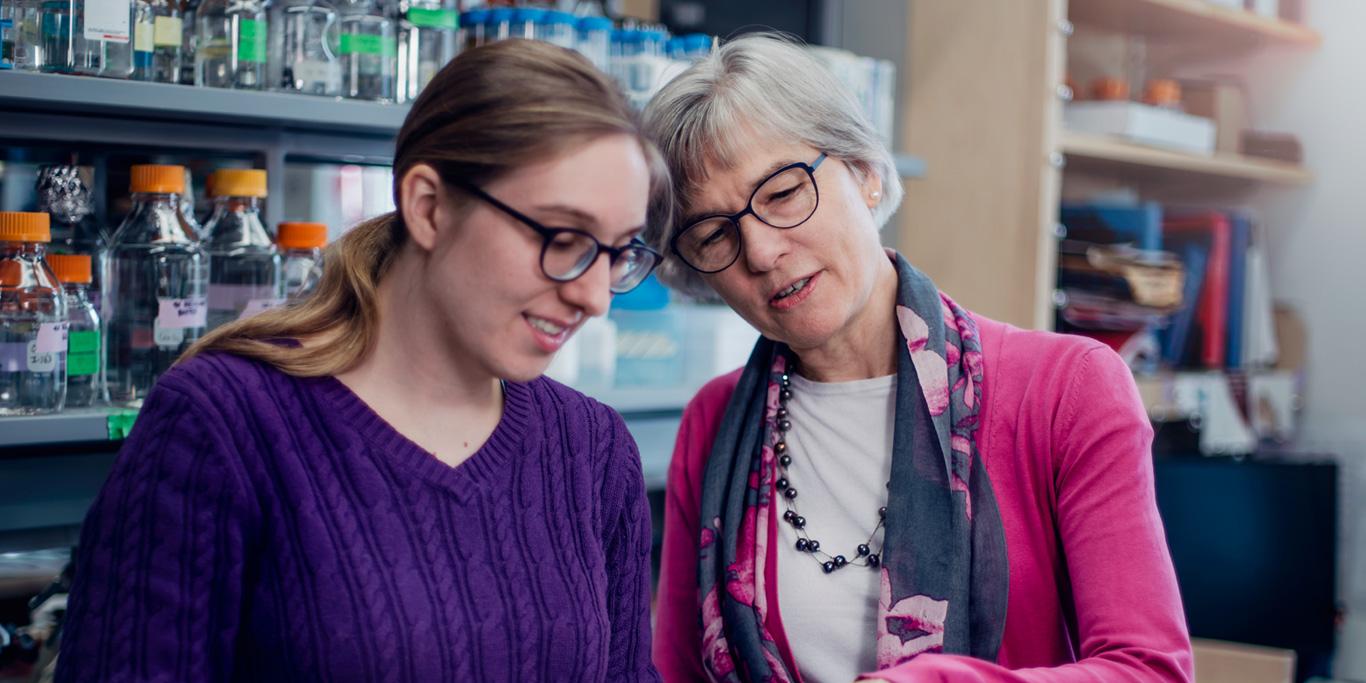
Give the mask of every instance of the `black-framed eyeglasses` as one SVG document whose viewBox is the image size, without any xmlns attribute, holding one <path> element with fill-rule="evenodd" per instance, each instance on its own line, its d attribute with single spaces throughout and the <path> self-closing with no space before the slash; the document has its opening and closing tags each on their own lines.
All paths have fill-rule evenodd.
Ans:
<svg viewBox="0 0 1366 683">
<path fill-rule="evenodd" d="M 622 247 L 612 247 L 601 243 L 593 235 L 580 229 L 548 227 L 505 204 L 472 183 L 456 181 L 456 186 L 472 194 L 537 232 L 542 238 L 540 265 L 545 277 L 557 282 L 570 282 L 580 277 L 590 269 L 602 253 L 607 254 L 611 271 L 609 288 L 613 294 L 624 294 L 634 289 L 645 279 L 661 260 L 662 256 L 636 238 Z"/>
<path fill-rule="evenodd" d="M 743 244 L 740 221 L 745 215 L 751 215 L 766 225 L 781 229 L 795 228 L 811 218 L 819 205 L 819 192 L 814 176 L 816 170 L 828 156 L 822 152 L 812 163 L 794 163 L 779 169 L 756 185 L 744 210 L 734 214 L 704 216 L 689 223 L 672 237 L 670 248 L 690 268 L 703 273 L 717 273 L 729 267 L 739 258 Z"/>
</svg>

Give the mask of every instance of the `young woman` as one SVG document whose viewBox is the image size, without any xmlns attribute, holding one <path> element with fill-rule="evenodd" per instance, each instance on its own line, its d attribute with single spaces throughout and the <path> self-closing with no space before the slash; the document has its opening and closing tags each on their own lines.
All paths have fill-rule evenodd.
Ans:
<svg viewBox="0 0 1366 683">
<path fill-rule="evenodd" d="M 541 43 L 511 40 L 464 54 L 447 66 L 417 100 L 399 134 L 394 159 L 396 211 L 355 227 L 330 252 L 320 289 L 304 303 L 224 327 L 204 339 L 154 389 L 83 527 L 58 680 L 291 681 L 655 680 L 649 656 L 650 528 L 638 453 L 614 411 L 539 375 L 585 319 L 606 312 L 612 293 L 629 291 L 649 273 L 659 257 L 639 240 L 650 206 L 669 202 L 667 173 L 616 87 L 579 55 Z"/>
<path fill-rule="evenodd" d="M 655 658 L 666 680 L 848 682 L 860 676 L 903 682 L 1189 681 L 1192 659 L 1177 587 L 1154 499 L 1150 427 L 1127 367 L 1111 350 L 1086 338 L 1015 329 L 961 309 L 903 256 L 883 250 L 877 233 L 902 198 L 892 159 L 853 100 L 816 61 L 792 44 L 761 34 L 734 40 L 667 85 L 651 103 L 645 119 L 675 174 L 681 221 L 652 221 L 649 240 L 667 255 L 660 272 L 673 285 L 718 296 L 764 334 L 746 367 L 706 385 L 686 409 L 669 476 Z"/>
</svg>

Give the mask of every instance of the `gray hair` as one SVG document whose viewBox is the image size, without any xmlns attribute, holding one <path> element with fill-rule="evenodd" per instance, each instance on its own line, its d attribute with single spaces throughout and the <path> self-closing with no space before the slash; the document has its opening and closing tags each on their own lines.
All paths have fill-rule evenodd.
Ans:
<svg viewBox="0 0 1366 683">
<path fill-rule="evenodd" d="M 903 191 L 893 158 L 853 95 L 818 61 L 794 40 L 772 33 L 756 33 L 730 40 L 668 83 L 650 101 L 644 113 L 646 131 L 661 149 L 672 173 L 677 199 L 666 215 L 652 215 L 644 239 L 664 256 L 658 275 L 667 284 L 687 294 L 708 299 L 716 297 L 697 272 L 682 263 L 669 247 L 682 216 L 707 178 L 708 168 L 733 169 L 743 142 L 757 133 L 797 140 L 848 164 L 856 174 L 876 173 L 882 181 L 882 197 L 872 216 L 880 229 L 902 201 Z"/>
</svg>

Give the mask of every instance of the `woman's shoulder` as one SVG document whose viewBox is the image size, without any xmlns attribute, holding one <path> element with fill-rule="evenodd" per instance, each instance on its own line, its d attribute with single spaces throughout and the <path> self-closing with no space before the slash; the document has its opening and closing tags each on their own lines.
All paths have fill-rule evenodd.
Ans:
<svg viewBox="0 0 1366 683">
<path fill-rule="evenodd" d="M 1144 414 L 1131 371 L 1118 353 L 1105 344 L 1083 336 L 1024 329 L 973 314 L 978 326 L 983 350 L 985 399 L 989 410 L 1005 415 L 1018 416 L 1036 412 L 1050 424 L 1063 425 L 1077 412 L 1088 410 Z"/>
</svg>

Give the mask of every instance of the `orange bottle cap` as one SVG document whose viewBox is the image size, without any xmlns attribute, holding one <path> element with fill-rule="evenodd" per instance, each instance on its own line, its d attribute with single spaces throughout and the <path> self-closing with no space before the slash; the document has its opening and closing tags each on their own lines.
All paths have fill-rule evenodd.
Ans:
<svg viewBox="0 0 1366 683">
<path fill-rule="evenodd" d="M 1121 101 L 1129 99 L 1129 86 L 1126 80 L 1116 78 L 1104 77 L 1095 80 L 1092 84 L 1092 96 L 1095 100 L 1106 101 Z"/>
<path fill-rule="evenodd" d="M 60 281 L 64 283 L 76 283 L 89 284 L 92 280 L 92 273 L 91 256 L 84 254 L 51 254 L 46 257 L 47 262 Z"/>
<path fill-rule="evenodd" d="M 219 169 L 211 175 L 208 186 L 213 196 L 218 197 L 250 197 L 263 198 L 267 196 L 267 172 L 259 169 Z"/>
<path fill-rule="evenodd" d="M 326 244 L 327 236 L 327 227 L 324 223 L 308 222 L 283 222 L 278 225 L 277 243 L 280 247 L 297 249 L 320 248 Z"/>
<path fill-rule="evenodd" d="M 49 214 L 34 212 L 0 212 L 0 241 L 17 242 L 50 242 L 51 238 Z"/>
<path fill-rule="evenodd" d="M 185 192 L 185 167 L 177 165 L 133 165 L 130 170 L 131 177 L 130 190 L 135 193 L 160 193 L 181 194 Z"/>
</svg>

